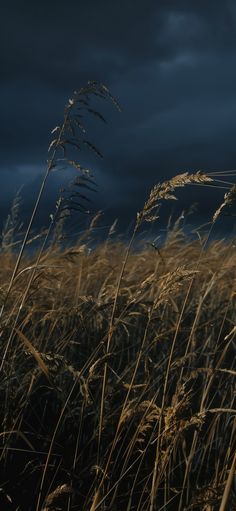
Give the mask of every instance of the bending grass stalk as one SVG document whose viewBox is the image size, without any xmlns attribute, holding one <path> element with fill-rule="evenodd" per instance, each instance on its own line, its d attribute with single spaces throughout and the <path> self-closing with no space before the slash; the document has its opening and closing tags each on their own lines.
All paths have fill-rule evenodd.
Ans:
<svg viewBox="0 0 236 511">
<path fill-rule="evenodd" d="M 236 466 L 236 452 L 235 452 L 233 460 L 229 473 L 226 483 L 225 489 L 223 495 L 219 511 L 226 511 L 228 502 L 230 497 L 232 486 L 235 474 Z"/>
<path fill-rule="evenodd" d="M 47 169 L 40 188 L 33 210 L 20 250 L 13 272 L 9 283 L 5 299 L 2 306 L 0 310 L 0 319 L 1 319 L 13 285 L 16 276 L 20 265 L 25 248 L 27 244 L 32 227 L 34 221 L 36 216 L 43 193 L 44 192 L 49 175 L 54 165 L 55 156 L 56 156 L 57 147 L 55 147 L 51 158 L 49 161 Z M 12 332 L 8 340 L 3 356 L 0 367 L 0 371 L 2 371 L 10 345 L 14 330 L 12 328 Z M 60 142 L 68 119 L 69 114 L 67 110 L 65 115 L 64 120 L 59 133 L 58 141 Z M 41 250 L 40 253 L 41 256 Z"/>
<path fill-rule="evenodd" d="M 142 211 L 137 214 L 137 218 L 134 230 L 128 246 L 121 270 L 117 285 L 113 306 L 108 334 L 106 349 L 107 354 L 109 351 L 114 329 L 114 317 L 121 283 L 132 245 L 137 231 L 143 221 L 152 223 L 160 217 L 157 215 L 160 205 L 160 201 L 163 200 L 176 199 L 172 192 L 177 188 L 185 186 L 187 184 L 191 184 L 195 183 L 202 184 L 206 182 L 212 181 L 212 179 L 206 175 L 199 172 L 195 174 L 188 174 L 187 172 L 176 176 L 170 180 L 155 186 L 151 191 L 148 199 L 145 203 Z M 100 413 L 98 443 L 97 465 L 99 466 L 100 456 L 100 450 L 105 398 L 105 392 L 107 377 L 108 364 L 105 361 L 103 379 Z M 111 457 L 112 452 L 118 436 L 119 428 L 119 423 L 106 466 L 107 467 Z M 167 373 L 169 373 L 175 342 L 174 342 L 169 360 Z M 157 465 L 155 461 L 155 463 L 153 481 L 154 486 L 156 481 Z M 100 483 L 97 492 L 101 487 L 105 479 L 107 470 L 105 469 L 104 474 Z M 153 511 L 153 506 L 154 502 L 153 497 L 154 493 L 152 489 L 151 500 L 151 506 L 150 511 Z M 163 410 L 167 384 L 166 380 L 166 387 L 164 391 L 162 408 Z M 162 423 L 162 417 L 160 417 L 160 428 Z M 186 309 L 184 304 L 184 308 L 182 312 Z M 190 293 L 191 286 L 190 285 L 189 291 Z M 178 325 L 180 326 L 181 319 Z M 160 433 L 157 437 L 160 438 Z M 177 333 L 175 339 L 177 338 Z M 96 498 L 97 491 L 95 495 Z"/>
</svg>

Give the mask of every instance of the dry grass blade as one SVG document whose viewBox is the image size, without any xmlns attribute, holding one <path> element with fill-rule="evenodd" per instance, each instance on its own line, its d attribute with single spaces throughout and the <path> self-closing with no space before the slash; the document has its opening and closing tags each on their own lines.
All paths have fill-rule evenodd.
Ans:
<svg viewBox="0 0 236 511">
<path fill-rule="evenodd" d="M 98 489 L 95 494 L 93 500 L 92 504 L 89 510 L 90 511 L 96 511 L 94 510 L 98 509 L 99 502 L 100 496 L 100 489 Z"/>
<path fill-rule="evenodd" d="M 236 452 L 235 452 L 233 460 L 229 473 L 226 484 L 222 499 L 219 511 L 226 511 L 227 509 L 228 502 L 230 498 L 232 485 L 233 483 L 235 473 L 236 469 Z"/>
<path fill-rule="evenodd" d="M 235 335 L 236 331 L 236 325 L 234 325 L 234 326 L 231 330 L 224 338 L 224 340 L 227 340 Z"/>
<path fill-rule="evenodd" d="M 17 328 L 15 328 L 15 330 L 18 335 L 20 339 L 24 345 L 28 349 L 35 359 L 38 365 L 43 372 L 49 380 L 49 371 L 46 365 L 38 351 L 37 351 L 27 337 Z"/>
</svg>

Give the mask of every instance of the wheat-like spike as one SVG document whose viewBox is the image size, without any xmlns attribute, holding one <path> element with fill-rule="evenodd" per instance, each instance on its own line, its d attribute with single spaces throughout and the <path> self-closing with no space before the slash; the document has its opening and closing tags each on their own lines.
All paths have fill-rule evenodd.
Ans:
<svg viewBox="0 0 236 511">
<path fill-rule="evenodd" d="M 215 212 L 213 216 L 213 223 L 215 222 L 220 215 L 224 207 L 232 205 L 236 198 L 236 185 L 235 185 L 230 188 L 230 189 L 224 196 L 224 200 L 222 204 L 220 206 Z"/>
<path fill-rule="evenodd" d="M 117 223 L 118 223 L 118 219 L 116 218 L 110 228 L 108 233 L 108 237 L 112 236 L 116 231 Z"/>
<path fill-rule="evenodd" d="M 64 484 L 59 486 L 56 489 L 48 495 L 45 502 L 45 506 L 42 511 L 47 511 L 55 509 L 56 503 L 57 500 L 64 495 L 68 495 L 72 493 L 73 491 L 71 487 L 66 484 Z"/>
<path fill-rule="evenodd" d="M 158 307 L 162 301 L 168 298 L 169 294 L 178 291 L 185 281 L 187 281 L 195 276 L 198 272 L 198 270 L 189 270 L 182 267 L 177 267 L 175 270 L 164 275 L 161 279 L 159 286 L 159 294 L 154 304 L 154 308 Z"/>
<path fill-rule="evenodd" d="M 129 401 L 127 405 L 122 411 L 122 413 L 120 419 L 120 425 L 128 421 L 131 417 L 135 415 L 136 411 L 136 401 L 137 400 L 133 399 Z"/>
<path fill-rule="evenodd" d="M 8 249 L 13 243 L 14 238 L 14 234 L 19 230 L 21 226 L 19 224 L 19 213 L 21 206 L 22 201 L 21 198 L 21 194 L 22 186 L 17 192 L 13 201 L 12 204 L 10 212 L 4 224 L 1 236 L 2 242 L 1 240 L 2 249 Z"/>
<path fill-rule="evenodd" d="M 103 214 L 103 211 L 101 210 L 99 210 L 94 217 L 93 217 L 91 222 L 89 226 L 89 231 L 91 231 L 94 227 L 95 229 L 95 227 Z"/>
<path fill-rule="evenodd" d="M 190 174 L 187 172 L 175 176 L 171 179 L 160 184 L 154 186 L 150 193 L 149 199 L 145 202 L 143 210 L 137 216 L 137 226 L 139 226 L 143 220 L 149 222 L 155 221 L 158 217 L 156 214 L 160 206 L 160 200 L 177 200 L 176 196 L 172 193 L 176 188 L 183 187 L 189 184 L 203 184 L 208 182 L 213 181 L 213 179 L 200 171 L 199 171 L 194 174 Z"/>
</svg>

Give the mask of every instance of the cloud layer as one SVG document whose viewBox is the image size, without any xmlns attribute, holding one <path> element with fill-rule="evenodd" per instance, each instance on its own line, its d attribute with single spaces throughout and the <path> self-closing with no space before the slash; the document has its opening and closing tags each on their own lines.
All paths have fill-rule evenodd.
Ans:
<svg viewBox="0 0 236 511">
<path fill-rule="evenodd" d="M 234 0 L 208 2 L 201 0 L 145 0 L 111 2 L 107 0 L 81 2 L 72 0 L 66 3 L 52 1 L 33 2 L 16 0 L 1 7 L 0 38 L 3 57 L 1 69 L 0 100 L 1 121 L 0 126 L 1 153 L 0 168 L 1 202 L 0 211 L 3 216 L 12 196 L 23 181 L 26 185 L 28 205 L 38 185 L 39 176 L 45 164 L 50 130 L 60 121 L 65 103 L 73 90 L 82 86 L 90 79 L 100 80 L 108 85 L 123 107 L 123 111 L 120 115 L 111 108 L 105 108 L 108 126 L 92 123 L 90 139 L 96 142 L 104 154 L 103 162 L 92 161 L 100 186 L 98 205 L 104 209 L 112 221 L 117 214 L 128 224 L 136 208 L 140 206 L 153 183 L 182 171 L 234 168 L 236 156 L 235 141 L 236 117 L 236 9 Z M 191 193 L 183 197 L 183 204 L 196 198 L 200 200 L 202 209 L 207 214 L 221 198 L 214 195 L 204 205 L 205 195 L 195 188 Z M 52 188 L 44 208 L 50 209 L 54 193 Z"/>
</svg>

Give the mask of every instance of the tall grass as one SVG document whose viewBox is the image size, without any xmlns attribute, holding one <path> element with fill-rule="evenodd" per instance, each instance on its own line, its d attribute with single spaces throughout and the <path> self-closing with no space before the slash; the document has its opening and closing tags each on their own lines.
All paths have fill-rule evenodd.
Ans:
<svg viewBox="0 0 236 511">
<path fill-rule="evenodd" d="M 12 510 L 58 510 L 191 511 L 222 511 L 235 509 L 235 454 L 236 438 L 235 367 L 236 281 L 235 248 L 233 240 L 209 240 L 207 236 L 195 239 L 187 237 L 179 221 L 170 229 L 161 247 L 144 244 L 137 250 L 134 241 L 144 222 L 157 222 L 162 201 L 174 199 L 180 186 L 217 184 L 217 176 L 198 172 L 194 174 L 184 173 L 154 187 L 136 220 L 135 228 L 128 245 L 111 237 L 91 250 L 89 243 L 97 218 L 92 220 L 88 229 L 73 246 L 62 249 L 56 229 L 51 245 L 47 240 L 70 204 L 61 200 L 38 253 L 29 255 L 25 249 L 30 239 L 32 223 L 40 203 L 41 191 L 18 256 L 13 252 L 12 225 L 10 235 L 4 230 L 4 246 L 0 254 L 1 318 L 2 368 L 0 385 L 1 399 L 1 427 L 0 437 L 1 459 L 0 496 L 2 508 Z M 214 215 L 213 222 L 232 204 L 234 189 L 225 194 L 224 202 Z"/>
</svg>

